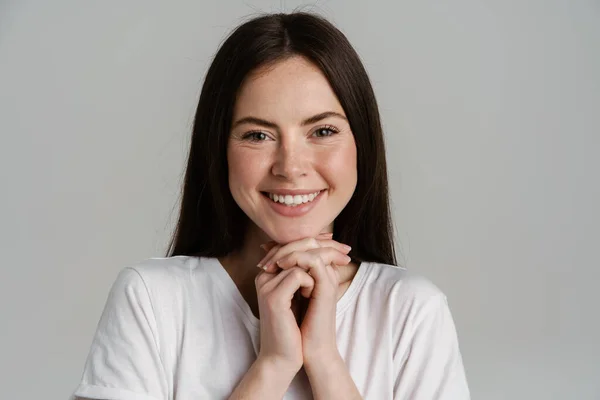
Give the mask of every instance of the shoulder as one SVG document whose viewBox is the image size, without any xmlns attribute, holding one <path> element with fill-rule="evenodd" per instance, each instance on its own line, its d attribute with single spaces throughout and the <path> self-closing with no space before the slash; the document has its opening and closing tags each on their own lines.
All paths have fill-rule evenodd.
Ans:
<svg viewBox="0 0 600 400">
<path fill-rule="evenodd" d="M 405 268 L 380 263 L 368 262 L 363 264 L 360 268 L 364 268 L 364 282 L 361 297 L 365 292 L 370 293 L 370 297 L 377 298 L 387 310 L 403 318 L 416 319 L 442 304 L 446 302 L 446 296 L 438 287 L 428 279 Z"/>
<path fill-rule="evenodd" d="M 364 272 L 365 276 L 365 285 L 372 288 L 376 288 L 389 295 L 399 297 L 414 298 L 424 300 L 437 297 L 444 296 L 443 292 L 433 283 L 428 279 L 418 274 L 413 273 L 405 268 L 386 264 L 371 262 L 367 262 L 360 268 L 365 268 Z"/>
<path fill-rule="evenodd" d="M 197 268 L 201 262 L 199 258 L 187 256 L 173 256 L 175 257 L 150 258 L 143 260 L 131 265 L 124 267 L 120 274 L 129 275 L 138 275 L 144 281 L 153 282 L 157 281 L 164 282 L 168 282 L 173 280 L 188 279 L 191 272 Z"/>
<path fill-rule="evenodd" d="M 201 258 L 185 256 L 174 256 L 176 257 L 154 258 L 149 258 L 124 267 L 120 270 L 113 284 L 112 291 L 132 291 L 140 293 L 144 293 L 151 298 L 160 297 L 167 295 L 173 295 L 181 291 L 190 285 L 192 276 L 197 277 L 195 272 L 203 262 Z"/>
</svg>

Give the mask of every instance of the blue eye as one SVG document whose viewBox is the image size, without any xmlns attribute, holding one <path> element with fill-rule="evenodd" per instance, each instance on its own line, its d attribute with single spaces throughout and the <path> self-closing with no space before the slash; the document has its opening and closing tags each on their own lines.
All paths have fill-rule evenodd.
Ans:
<svg viewBox="0 0 600 400">
<path fill-rule="evenodd" d="M 329 127 L 322 127 L 317 129 L 314 133 L 315 136 L 320 137 L 329 137 L 339 132 L 338 131 L 338 130 L 333 127 L 327 126 Z"/>
<path fill-rule="evenodd" d="M 259 131 L 255 131 L 251 132 L 248 132 L 243 138 L 244 140 L 248 140 L 254 142 L 258 142 L 263 141 L 267 139 L 267 135 L 263 132 Z"/>
</svg>

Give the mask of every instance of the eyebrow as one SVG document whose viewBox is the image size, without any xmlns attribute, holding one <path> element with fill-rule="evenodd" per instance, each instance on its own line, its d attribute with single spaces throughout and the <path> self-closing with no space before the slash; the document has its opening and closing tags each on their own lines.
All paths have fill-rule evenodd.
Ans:
<svg viewBox="0 0 600 400">
<path fill-rule="evenodd" d="M 278 125 L 275 123 L 264 119 L 251 116 L 247 116 L 238 120 L 233 124 L 232 129 L 240 125 L 245 123 L 262 125 L 263 126 L 274 129 L 278 129 Z M 339 113 L 332 111 L 327 111 L 322 113 L 312 116 L 302 121 L 301 124 L 303 126 L 313 124 L 327 118 L 331 117 L 335 117 L 340 118 L 347 121 L 347 118 L 343 115 Z"/>
</svg>

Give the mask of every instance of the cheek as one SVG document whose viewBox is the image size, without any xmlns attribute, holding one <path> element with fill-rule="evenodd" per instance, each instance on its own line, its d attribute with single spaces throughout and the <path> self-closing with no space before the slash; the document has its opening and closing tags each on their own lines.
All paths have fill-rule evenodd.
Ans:
<svg viewBox="0 0 600 400">
<path fill-rule="evenodd" d="M 329 177 L 335 186 L 355 186 L 357 178 L 357 169 L 356 148 L 353 140 L 352 142 L 340 146 L 334 150 L 325 158 L 323 158 L 327 163 L 321 166 L 326 170 Z"/>
<path fill-rule="evenodd" d="M 264 157 L 260 157 L 257 151 L 252 151 L 251 149 L 235 148 L 228 149 L 228 158 L 229 180 L 232 191 L 254 186 L 258 182 L 259 182 L 265 169 Z"/>
</svg>

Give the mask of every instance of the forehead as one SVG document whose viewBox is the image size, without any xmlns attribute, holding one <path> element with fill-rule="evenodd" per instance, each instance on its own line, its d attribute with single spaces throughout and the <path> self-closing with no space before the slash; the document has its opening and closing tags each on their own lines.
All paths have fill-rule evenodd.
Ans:
<svg viewBox="0 0 600 400">
<path fill-rule="evenodd" d="M 301 119 L 325 111 L 336 111 L 343 114 L 343 110 L 327 79 L 319 68 L 301 56 L 295 56 L 265 67 L 260 68 L 248 76 L 239 91 L 236 102 L 234 112 L 235 116 L 246 116 L 246 114 L 274 119 L 292 118 Z"/>
</svg>

